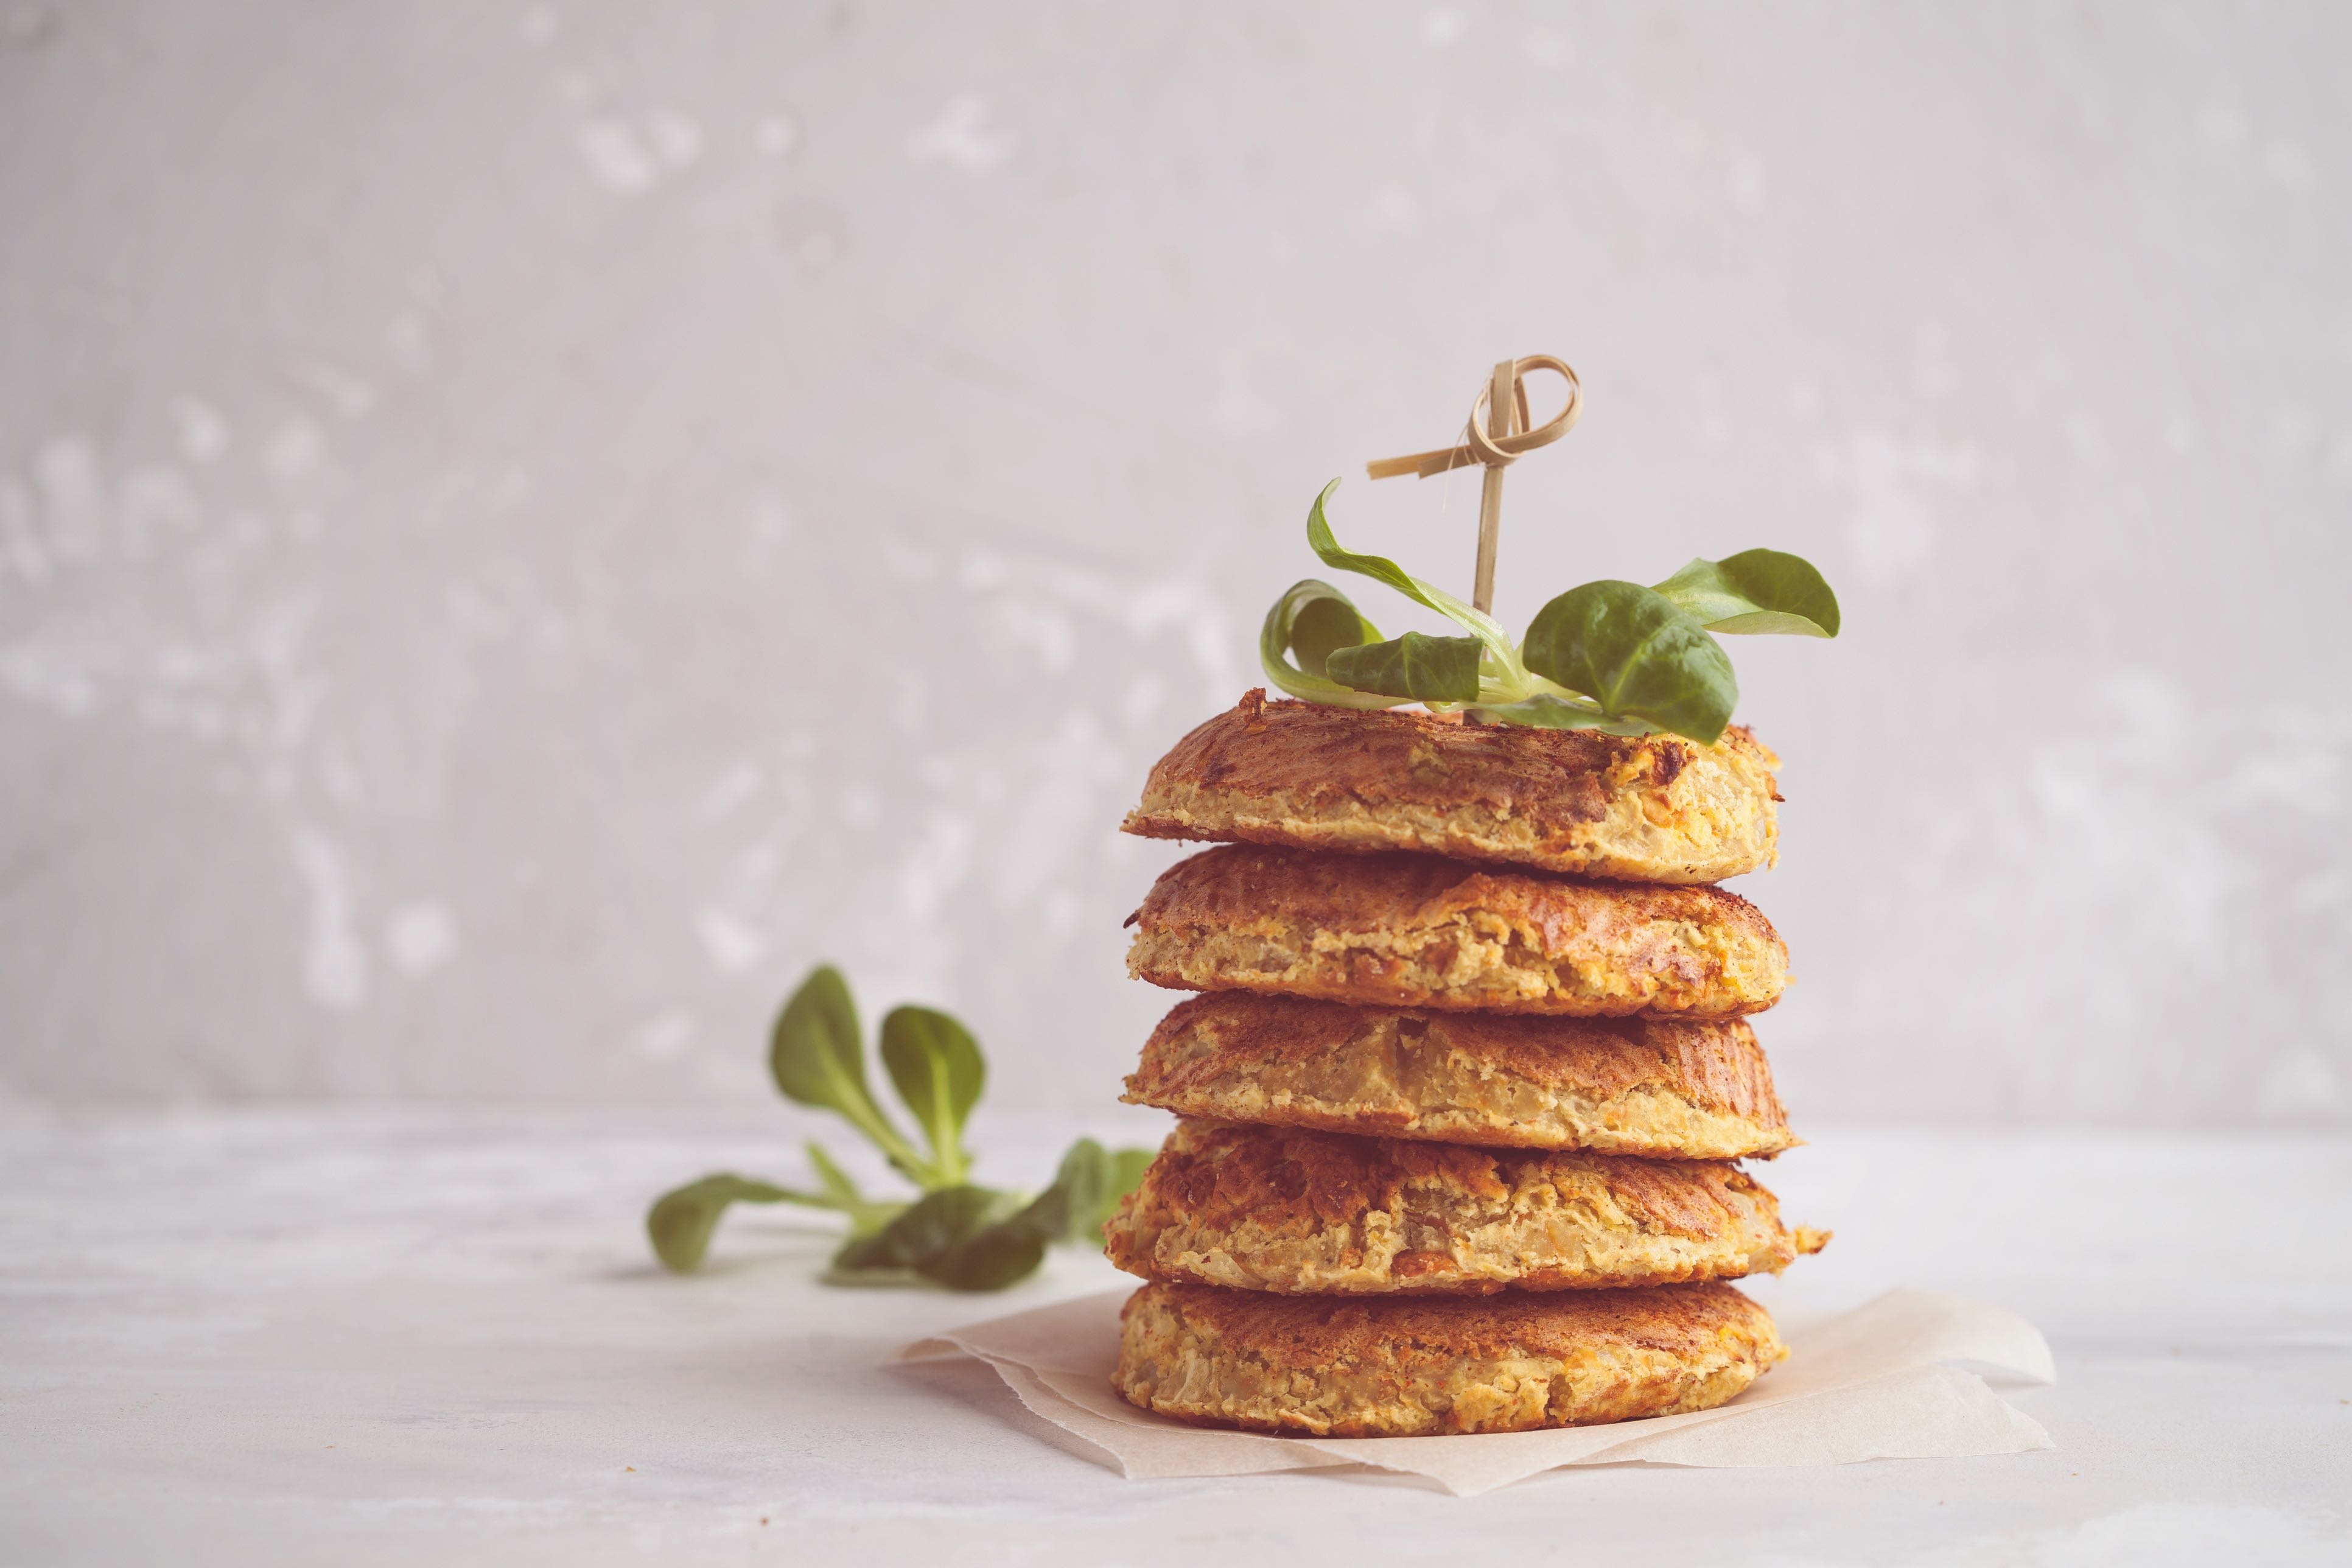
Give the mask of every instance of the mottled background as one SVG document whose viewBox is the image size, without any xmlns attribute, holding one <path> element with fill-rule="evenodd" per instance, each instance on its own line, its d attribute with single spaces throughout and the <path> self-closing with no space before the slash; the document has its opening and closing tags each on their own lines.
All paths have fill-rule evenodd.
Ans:
<svg viewBox="0 0 2352 1568">
<path fill-rule="evenodd" d="M 1263 607 L 1308 567 L 1302 514 L 1333 474 L 1341 536 L 1461 585 L 1471 563 L 1476 479 L 1366 484 L 1364 459 L 1443 443 L 1495 358 L 1558 352 L 1585 377 L 1581 427 L 1511 476 L 1500 608 L 1517 625 L 1560 588 L 1767 542 L 1811 555 L 1843 594 L 1843 639 L 1737 643 L 1748 717 L 1786 756 L 1784 866 L 1744 885 L 1790 937 L 1801 983 L 1764 1026 L 1790 1101 L 1813 1121 L 2352 1121 L 2352 784 L 2342 604 L 2352 491 L 2352 10 L 2320 5 L 1181 5 L 0 4 L 0 1089 L 20 1104 L 359 1096 L 562 1101 L 749 1100 L 771 1006 L 814 958 L 842 961 L 872 1005 L 919 996 L 963 1012 L 992 1049 L 997 1107 L 1059 1115 L 1103 1106 L 1166 996 L 1123 979 L 1121 920 L 1171 851 L 1113 831 L 1152 758 L 1250 684 Z M 1367 589 L 1384 626 L 1424 625 Z"/>
</svg>

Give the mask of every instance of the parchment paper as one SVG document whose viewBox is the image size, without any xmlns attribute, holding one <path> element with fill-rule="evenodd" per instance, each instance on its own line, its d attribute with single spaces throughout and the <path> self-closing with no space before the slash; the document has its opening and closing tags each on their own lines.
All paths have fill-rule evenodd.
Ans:
<svg viewBox="0 0 2352 1568">
<path fill-rule="evenodd" d="M 1131 1407 L 1109 1387 L 1126 1290 L 1114 1290 L 973 1325 L 905 1346 L 894 1359 L 901 1363 L 967 1353 L 988 1362 L 1032 1411 L 1097 1448 L 1107 1464 L 1132 1479 L 1363 1467 L 1424 1476 L 1455 1495 L 1475 1495 L 1555 1467 L 1633 1462 L 1708 1467 L 1816 1466 L 1888 1458 L 1953 1457 L 2021 1452 L 2053 1447 L 2043 1427 L 2000 1399 L 1965 1363 L 2032 1384 L 2055 1381 L 2048 1343 L 2028 1321 L 2001 1309 L 1939 1294 L 1898 1289 L 1837 1317 L 1780 1323 L 1792 1354 L 1737 1400 L 1716 1410 L 1602 1426 L 1512 1434 L 1354 1439 L 1270 1436 L 1194 1427 Z"/>
</svg>

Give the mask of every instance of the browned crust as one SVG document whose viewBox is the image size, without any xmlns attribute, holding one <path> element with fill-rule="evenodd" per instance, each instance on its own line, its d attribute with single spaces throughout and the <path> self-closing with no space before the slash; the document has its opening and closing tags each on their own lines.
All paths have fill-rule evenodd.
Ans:
<svg viewBox="0 0 2352 1568">
<path fill-rule="evenodd" d="M 1246 989 L 1360 1004 L 1614 1017 L 1646 1012 L 1724 1018 L 1764 1010 L 1777 1000 L 1787 981 L 1786 948 L 1766 918 L 1748 900 L 1720 889 L 1586 881 L 1528 871 L 1490 871 L 1421 854 L 1340 855 L 1233 844 L 1195 854 L 1162 873 L 1129 922 L 1138 929 L 1129 959 L 1131 974 L 1171 989 Z"/>
<path fill-rule="evenodd" d="M 1710 1408 L 1737 1396 L 1787 1352 L 1767 1311 L 1728 1285 L 1704 1283 L 1569 1295 L 1357 1300 L 1275 1296 L 1180 1283 L 1153 1283 L 1137 1291 L 1122 1310 L 1120 1352 L 1112 1384 L 1131 1405 L 1197 1424 L 1329 1436 L 1444 1435 L 1594 1424 Z"/>
<path fill-rule="evenodd" d="M 1169 1012 L 1147 1041 L 1123 1099 L 1186 1115 L 1492 1147 L 1588 1148 L 1626 1154 L 1715 1159 L 1770 1156 L 1796 1144 L 1762 1050 L 1744 1020 L 1585 1019 L 1363 1007 L 1230 990 L 1189 998 Z"/>
<path fill-rule="evenodd" d="M 1728 1283 L 1701 1282 L 1656 1289 L 1602 1290 L 1566 1296 L 1511 1295 L 1479 1298 L 1405 1298 L 1370 1301 L 1272 1296 L 1178 1282 L 1157 1282 L 1137 1291 L 1121 1316 L 1150 1298 L 1171 1304 L 1192 1323 L 1229 1342 L 1246 1342 L 1269 1367 L 1306 1371 L 1391 1358 L 1400 1352 L 1427 1357 L 1496 1358 L 1522 1354 L 1572 1357 L 1599 1339 L 1618 1339 L 1681 1355 L 1700 1353 L 1727 1322 L 1769 1331 L 1769 1314 Z"/>
<path fill-rule="evenodd" d="M 1109 1260 L 1131 1274 L 1291 1294 L 1465 1293 L 1599 1289 L 1778 1272 L 1798 1255 L 1771 1194 L 1731 1163 L 1628 1158 L 1578 1151 L 1497 1151 L 1186 1119 L 1105 1229 Z"/>
<path fill-rule="evenodd" d="M 1771 865 L 1777 850 L 1775 756 L 1744 727 L 1733 726 L 1712 747 L 1674 734 L 1615 737 L 1594 731 L 1463 724 L 1449 717 L 1406 710 L 1353 710 L 1305 701 L 1267 700 L 1260 689 L 1188 734 L 1155 765 L 1124 831 L 1150 837 L 1260 843 L 1360 852 L 1409 849 L 1570 873 L 1670 883 L 1712 882 Z"/>
</svg>

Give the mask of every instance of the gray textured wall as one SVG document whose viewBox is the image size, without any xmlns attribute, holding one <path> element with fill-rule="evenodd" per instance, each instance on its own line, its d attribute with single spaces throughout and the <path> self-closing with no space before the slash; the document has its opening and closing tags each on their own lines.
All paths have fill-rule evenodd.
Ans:
<svg viewBox="0 0 2352 1568">
<path fill-rule="evenodd" d="M 1787 758 L 1784 867 L 1745 885 L 1790 937 L 1801 983 L 1765 1026 L 1791 1101 L 1811 1117 L 2352 1120 L 2352 902 L 2341 595 L 2352 484 L 2352 101 L 2341 91 L 2352 14 L 2338 6 L 1136 6 L 8 4 L 0 31 L 0 1083 L 17 1100 L 364 1095 L 628 1100 L 754 1094 L 766 1013 L 810 959 L 839 958 L 873 1003 L 917 995 L 964 1011 L 992 1049 L 1001 1106 L 1100 1107 L 1166 998 L 1122 978 L 1120 920 L 1171 852 L 1112 832 L 1151 758 L 1251 682 L 1257 616 L 1308 565 L 1302 513 L 1334 473 L 1342 535 L 1459 585 L 1468 574 L 1476 480 L 1365 483 L 1363 459 L 1442 442 L 1495 357 L 1557 351 L 1585 375 L 1587 418 L 1510 479 L 1500 607 L 1516 625 L 1559 588 L 1765 542 L 1812 555 L 1846 600 L 1841 642 L 1738 644 L 1748 717 Z"/>
</svg>

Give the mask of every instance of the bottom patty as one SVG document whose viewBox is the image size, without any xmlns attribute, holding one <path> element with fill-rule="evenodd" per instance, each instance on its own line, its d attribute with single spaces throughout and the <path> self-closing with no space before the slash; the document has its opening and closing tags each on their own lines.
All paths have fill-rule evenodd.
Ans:
<svg viewBox="0 0 2352 1568">
<path fill-rule="evenodd" d="M 1324 1436 L 1435 1436 L 1598 1424 L 1712 1408 L 1736 1397 L 1787 1352 L 1767 1311 L 1727 1284 L 1701 1283 L 1560 1295 L 1361 1300 L 1278 1296 L 1190 1284 L 1155 1283 L 1137 1291 L 1125 1306 L 1114 1387 L 1130 1405 L 1195 1423 Z"/>
</svg>

